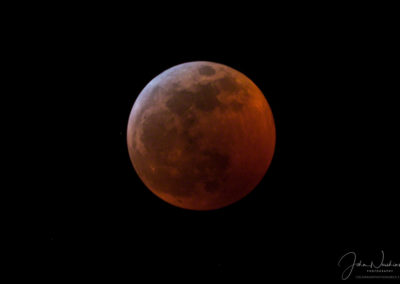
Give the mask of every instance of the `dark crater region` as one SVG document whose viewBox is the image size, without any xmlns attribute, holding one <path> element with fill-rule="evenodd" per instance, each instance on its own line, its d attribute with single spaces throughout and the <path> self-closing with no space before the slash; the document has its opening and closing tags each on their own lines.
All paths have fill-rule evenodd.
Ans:
<svg viewBox="0 0 400 284">
<path fill-rule="evenodd" d="M 193 88 L 193 90 L 186 90 L 172 91 L 173 93 L 170 99 L 166 102 L 166 106 L 174 113 L 178 115 L 181 115 L 193 105 L 198 109 L 204 111 L 213 111 L 216 107 L 221 106 L 221 102 L 218 100 L 217 96 L 220 91 L 215 85 L 211 83 L 205 84 L 196 84 Z"/>
<path fill-rule="evenodd" d="M 205 66 L 201 66 L 198 70 L 199 74 L 206 76 L 211 76 L 215 74 L 216 73 L 215 69 L 210 66 L 204 65 Z"/>
<path fill-rule="evenodd" d="M 142 170 L 144 175 L 148 177 L 160 191 L 170 192 L 178 196 L 190 196 L 191 190 L 198 182 L 203 183 L 207 192 L 212 192 L 217 191 L 226 176 L 230 163 L 230 158 L 228 154 L 222 153 L 216 149 L 210 149 L 200 150 L 199 144 L 202 139 L 202 133 L 190 134 L 189 129 L 195 124 L 197 119 L 191 111 L 186 112 L 182 117 L 182 122 L 185 127 L 183 133 L 178 133 L 177 129 L 173 127 L 168 127 L 172 122 L 173 116 L 167 111 L 150 114 L 143 122 L 143 131 L 141 139 L 147 150 L 147 154 L 143 156 L 135 150 L 136 162 Z M 183 160 L 176 161 L 168 159 L 171 149 L 175 148 L 180 141 L 185 141 Z M 170 168 L 176 168 L 181 175 L 177 177 L 171 175 Z M 149 165 L 151 164 L 158 165 L 157 172 L 151 172 Z"/>
<path fill-rule="evenodd" d="M 178 115 L 183 115 L 193 104 L 198 110 L 207 112 L 212 111 L 218 107 L 222 110 L 227 110 L 240 111 L 244 105 L 242 103 L 235 101 L 227 105 L 222 104 L 218 99 L 217 96 L 222 90 L 233 95 L 238 95 L 240 90 L 244 90 L 234 79 L 229 76 L 226 76 L 213 82 L 195 84 L 192 88 L 181 90 L 176 90 L 176 88 L 171 88 L 168 92 L 170 93 L 170 97 L 166 103 L 166 106 L 174 113 Z M 246 90 L 243 95 L 248 95 Z"/>
</svg>

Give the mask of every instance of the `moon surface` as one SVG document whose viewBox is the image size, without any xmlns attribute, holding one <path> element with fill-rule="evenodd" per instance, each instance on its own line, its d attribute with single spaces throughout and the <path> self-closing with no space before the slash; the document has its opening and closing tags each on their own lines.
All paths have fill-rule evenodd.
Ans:
<svg viewBox="0 0 400 284">
<path fill-rule="evenodd" d="M 178 207 L 194 210 L 209 210 L 221 208 L 240 200 L 254 189 L 264 176 L 271 162 L 275 147 L 276 136 L 273 115 L 266 99 L 257 86 L 243 74 L 225 65 L 211 62 L 199 61 L 177 65 L 163 72 L 148 83 L 137 98 L 130 114 L 127 130 L 127 144 L 131 161 L 138 175 L 146 186 L 157 196 L 163 200 Z"/>
</svg>

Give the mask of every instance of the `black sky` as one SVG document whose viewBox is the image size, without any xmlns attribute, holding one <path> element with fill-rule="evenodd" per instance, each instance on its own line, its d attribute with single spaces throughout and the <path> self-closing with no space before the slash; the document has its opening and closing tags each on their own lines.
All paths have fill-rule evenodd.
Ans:
<svg viewBox="0 0 400 284">
<path fill-rule="evenodd" d="M 185 274 L 226 276 L 252 275 L 264 279 L 339 279 L 340 270 L 336 267 L 339 257 L 351 249 L 372 257 L 383 249 L 394 259 L 399 258 L 395 231 L 398 218 L 396 193 L 397 127 L 397 112 L 394 100 L 398 90 L 395 40 L 391 31 L 392 19 L 376 20 L 372 15 L 346 14 L 301 16 L 294 11 L 252 18 L 247 15 L 244 22 L 234 15 L 222 19 L 214 18 L 206 25 L 189 24 L 188 16 L 173 16 L 151 23 L 147 17 L 137 18 L 117 11 L 99 14 L 85 12 L 87 17 L 66 15 L 45 20 L 35 19 L 35 25 L 24 25 L 22 41 L 17 50 L 21 55 L 26 77 L 23 88 L 28 94 L 22 112 L 28 117 L 26 135 L 34 151 L 30 151 L 28 162 L 34 169 L 30 175 L 36 189 L 20 189 L 30 209 L 27 218 L 30 228 L 26 240 L 39 251 L 37 262 L 43 272 L 58 278 L 80 272 L 88 278 L 133 279 L 142 273 L 180 277 Z M 236 204 L 216 211 L 198 212 L 183 210 L 164 203 L 144 187 L 130 163 L 125 140 L 127 120 L 133 103 L 143 87 L 154 77 L 169 67 L 185 62 L 199 60 L 215 61 L 233 67 L 250 77 L 264 93 L 274 114 L 277 131 L 276 152 L 269 171 L 258 187 L 248 196 Z"/>
</svg>

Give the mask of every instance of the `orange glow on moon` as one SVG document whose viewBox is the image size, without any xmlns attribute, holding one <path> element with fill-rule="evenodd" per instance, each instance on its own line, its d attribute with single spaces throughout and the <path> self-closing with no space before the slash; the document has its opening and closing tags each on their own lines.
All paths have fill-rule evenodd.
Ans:
<svg viewBox="0 0 400 284">
<path fill-rule="evenodd" d="M 252 191 L 262 179 L 269 167 L 274 153 L 276 137 L 274 119 L 269 105 L 263 94 L 253 82 L 243 74 L 225 65 L 209 62 L 189 62 L 168 69 L 150 81 L 137 98 L 130 114 L 127 131 L 127 141 L 130 158 L 137 173 L 146 186 L 158 197 L 171 204 L 182 208 L 196 210 L 210 210 L 224 207 L 241 199 Z"/>
</svg>

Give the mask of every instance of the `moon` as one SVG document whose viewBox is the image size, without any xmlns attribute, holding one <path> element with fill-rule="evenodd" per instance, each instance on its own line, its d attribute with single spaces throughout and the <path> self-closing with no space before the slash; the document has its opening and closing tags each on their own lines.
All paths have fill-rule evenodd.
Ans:
<svg viewBox="0 0 400 284">
<path fill-rule="evenodd" d="M 276 140 L 275 124 L 271 109 L 265 97 L 258 87 L 245 75 L 234 69 L 222 64 L 202 61 L 180 64 L 164 71 L 148 83 L 136 99 L 130 114 L 127 129 L 127 143 L 130 159 L 137 174 L 150 191 L 163 200 L 177 207 L 194 210 L 211 210 L 224 207 L 240 200 L 251 192 L 259 183 L 269 168 L 274 152 Z"/>
</svg>

